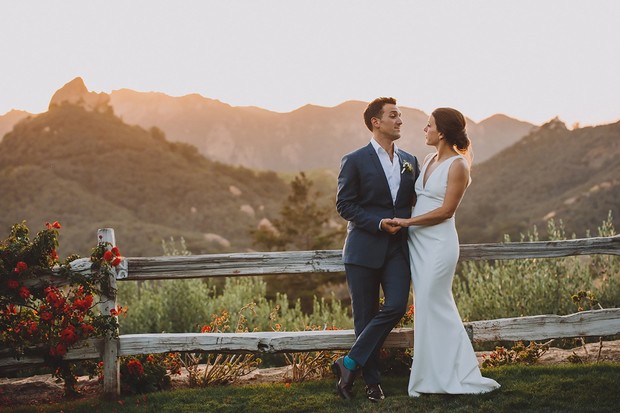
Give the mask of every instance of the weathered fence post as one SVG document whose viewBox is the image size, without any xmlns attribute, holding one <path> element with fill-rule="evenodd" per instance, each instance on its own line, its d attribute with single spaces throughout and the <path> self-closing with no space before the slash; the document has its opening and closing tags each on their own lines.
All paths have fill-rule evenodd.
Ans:
<svg viewBox="0 0 620 413">
<path fill-rule="evenodd" d="M 114 335 L 118 336 L 118 330 L 116 334 L 110 333 L 104 340 L 104 346 L 102 355 L 104 379 L 103 383 L 104 391 L 104 396 L 108 398 L 113 398 L 120 395 L 120 365 L 118 357 L 119 339 L 112 336 Z M 116 299 L 117 286 L 115 274 L 111 273 L 109 276 L 109 289 L 106 295 L 102 294 L 99 307 L 102 314 L 109 315 L 111 310 L 117 308 Z M 104 228 L 97 231 L 99 243 L 108 243 L 108 250 L 116 246 L 114 230 L 111 228 Z"/>
</svg>

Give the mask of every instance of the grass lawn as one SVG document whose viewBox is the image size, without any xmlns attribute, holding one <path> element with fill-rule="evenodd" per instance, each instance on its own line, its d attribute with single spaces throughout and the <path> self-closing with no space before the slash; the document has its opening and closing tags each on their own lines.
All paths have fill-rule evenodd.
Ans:
<svg viewBox="0 0 620 413">
<path fill-rule="evenodd" d="M 161 392 L 121 398 L 114 401 L 92 399 L 55 405 L 24 407 L 10 410 L 17 413 L 24 412 L 104 413 L 113 412 L 228 412 L 232 413 L 247 412 L 356 412 L 498 412 L 620 412 L 620 364 L 604 364 L 525 366 L 510 366 L 483 370 L 483 374 L 498 381 L 502 386 L 498 391 L 481 395 L 427 395 L 414 399 L 408 397 L 406 391 L 408 377 L 384 377 L 383 386 L 387 397 L 382 403 L 374 404 L 363 398 L 363 382 L 356 383 L 356 399 L 350 402 L 342 400 L 335 394 L 334 379 L 296 383 L 287 386 L 283 384 L 266 384 L 212 387 Z"/>
</svg>

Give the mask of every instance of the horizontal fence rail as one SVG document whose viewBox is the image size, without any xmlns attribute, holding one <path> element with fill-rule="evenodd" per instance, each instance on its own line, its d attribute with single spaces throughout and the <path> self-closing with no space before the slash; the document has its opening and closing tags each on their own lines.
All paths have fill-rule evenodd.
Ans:
<svg viewBox="0 0 620 413">
<path fill-rule="evenodd" d="M 225 333 L 183 333 L 137 334 L 121 335 L 118 340 L 118 356 L 175 352 L 259 353 L 278 353 L 349 349 L 355 341 L 354 330 L 321 330 L 316 331 Z M 610 336 L 620 333 L 620 308 L 592 310 L 563 316 L 551 315 L 544 315 L 476 321 L 464 324 L 473 342 L 478 343 L 501 341 L 534 341 L 564 338 L 596 336 Z M 70 349 L 65 358 L 71 360 L 99 359 L 103 346 L 103 339 L 90 339 L 82 347 Z M 400 328 L 392 331 L 383 345 L 387 348 L 413 348 L 413 328 Z M 43 357 L 23 357 L 18 360 L 11 358 L 0 358 L 0 368 L 39 365 L 43 363 Z"/>
<path fill-rule="evenodd" d="M 128 257 L 128 275 L 125 280 L 145 280 L 237 276 L 253 276 L 277 274 L 291 274 L 337 272 L 344 272 L 341 249 L 312 251 L 260 252 L 182 256 Z M 612 237 L 603 237 L 557 241 L 490 244 L 463 244 L 460 248 L 460 260 L 497 260 L 539 258 L 554 258 L 581 255 L 603 254 L 620 255 L 620 234 Z"/>
</svg>

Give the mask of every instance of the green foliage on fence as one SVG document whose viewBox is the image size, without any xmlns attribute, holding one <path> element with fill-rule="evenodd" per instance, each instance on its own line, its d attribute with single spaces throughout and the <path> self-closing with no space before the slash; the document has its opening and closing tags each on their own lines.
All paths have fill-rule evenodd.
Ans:
<svg viewBox="0 0 620 413">
<path fill-rule="evenodd" d="M 121 320 L 121 333 L 172 332 L 196 332 L 225 310 L 233 320 L 243 308 L 249 330 L 272 331 L 277 323 L 282 330 L 295 331 L 315 327 L 348 329 L 353 327 L 349 308 L 333 297 L 315 297 L 311 311 L 303 311 L 299 301 L 291 302 L 286 294 L 277 294 L 274 299 L 266 299 L 266 284 L 261 277 L 235 277 L 218 284 L 211 280 L 170 280 L 139 282 L 121 282 L 119 289 L 119 305 L 129 308 L 127 317 Z M 620 256 L 595 255 L 559 258 L 486 261 L 468 261 L 461 264 L 452 288 L 463 321 L 469 321 L 543 314 L 569 314 L 578 311 L 570 297 L 580 291 L 591 291 L 603 308 L 620 307 Z M 562 222 L 550 220 L 547 228 L 550 241 L 567 239 Z M 598 236 L 612 236 L 616 234 L 610 215 L 598 230 Z M 539 241 L 538 234 L 535 227 L 531 232 L 523 236 L 521 241 Z M 184 255 L 183 248 L 174 254 Z M 169 246 L 167 251 L 175 250 Z"/>
<path fill-rule="evenodd" d="M 578 311 L 570 297 L 579 291 L 591 291 L 599 300 L 602 307 L 620 307 L 620 257 L 608 255 L 595 255 L 593 256 L 574 256 L 562 258 L 530 259 L 487 261 L 468 261 L 463 263 L 453 285 L 453 291 L 462 319 L 468 321 L 545 314 L 566 314 Z M 550 240 L 567 240 L 562 221 L 549 220 L 547 229 Z M 611 213 L 598 230 L 598 236 L 611 236 L 615 235 Z M 535 226 L 533 231 L 522 237 L 521 241 L 540 241 Z M 511 241 L 506 237 L 506 242 Z"/>
<path fill-rule="evenodd" d="M 118 301 L 121 306 L 128 308 L 127 316 L 121 320 L 121 334 L 168 332 L 199 332 L 202 326 L 210 323 L 213 317 L 221 314 L 225 311 L 234 319 L 244 307 L 243 315 L 247 320 L 247 325 L 250 331 L 267 331 L 276 330 L 275 325 L 279 323 L 281 330 L 296 331 L 315 326 L 337 327 L 343 329 L 352 328 L 351 317 L 347 309 L 336 299 L 315 298 L 312 313 L 308 314 L 302 311 L 299 300 L 291 304 L 285 294 L 278 294 L 275 300 L 266 300 L 266 283 L 259 277 L 227 278 L 222 291 L 204 280 L 168 280 L 141 282 L 127 281 L 120 284 Z"/>
</svg>

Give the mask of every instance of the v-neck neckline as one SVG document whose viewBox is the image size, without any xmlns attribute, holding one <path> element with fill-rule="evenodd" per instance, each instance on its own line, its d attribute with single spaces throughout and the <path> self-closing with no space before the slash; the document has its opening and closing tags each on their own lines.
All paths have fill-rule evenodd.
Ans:
<svg viewBox="0 0 620 413">
<path fill-rule="evenodd" d="M 422 186 L 423 189 L 426 189 L 426 185 L 433 174 L 443 163 L 452 158 L 460 156 L 458 154 L 447 158 L 442 161 L 435 161 L 437 162 L 437 166 L 427 175 L 428 171 L 428 167 L 429 167 L 434 158 L 438 158 L 438 153 L 436 152 L 433 156 L 427 163 L 424 169 L 423 179 Z"/>
</svg>

